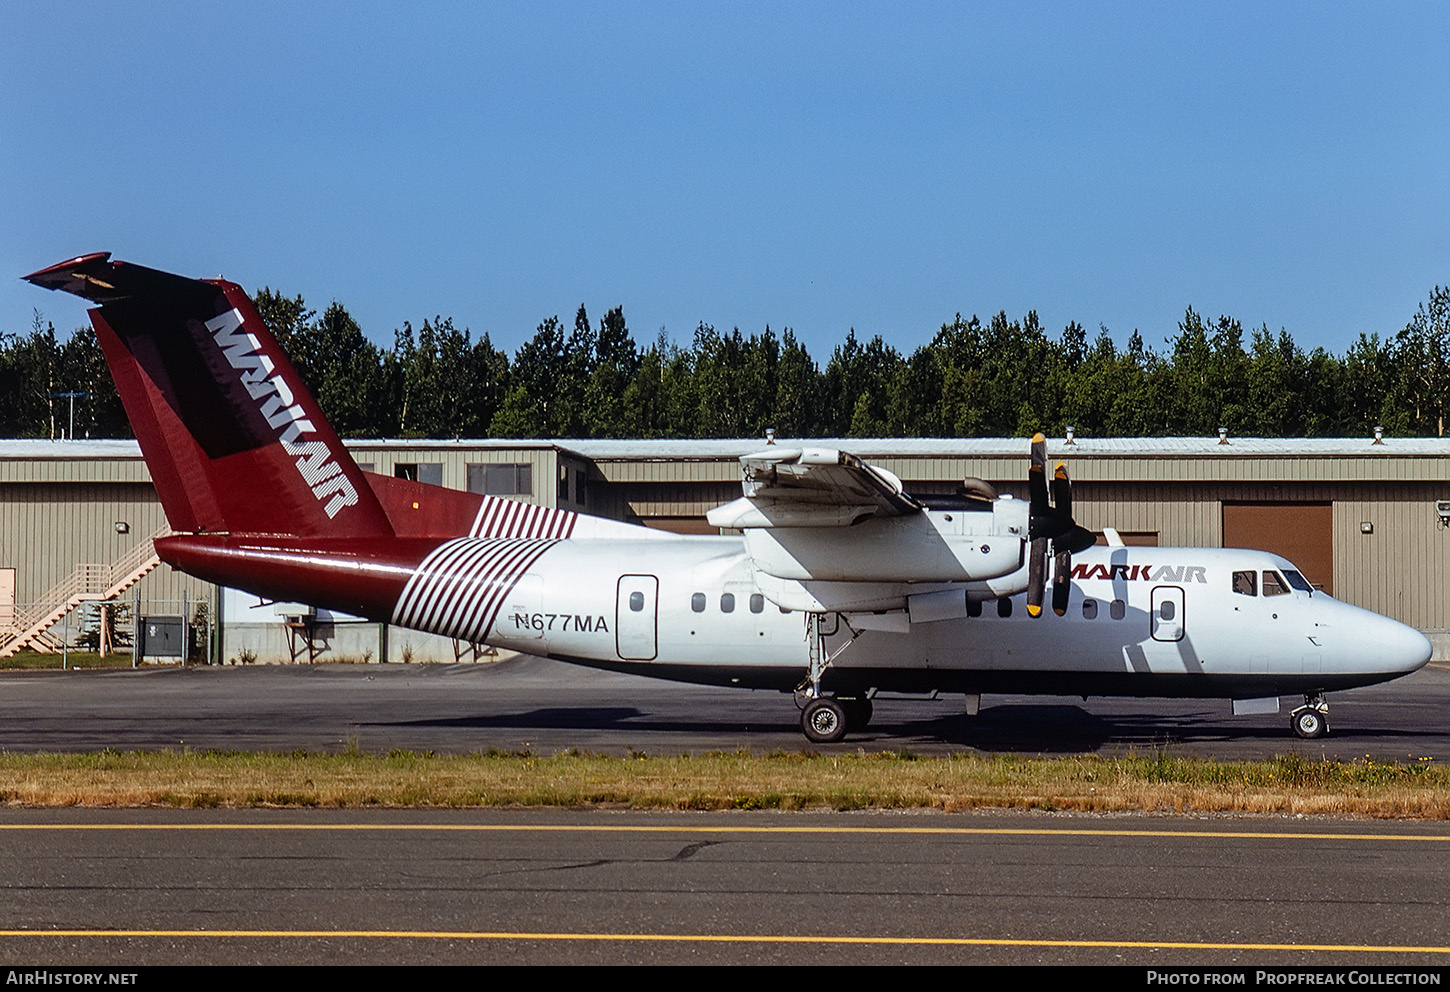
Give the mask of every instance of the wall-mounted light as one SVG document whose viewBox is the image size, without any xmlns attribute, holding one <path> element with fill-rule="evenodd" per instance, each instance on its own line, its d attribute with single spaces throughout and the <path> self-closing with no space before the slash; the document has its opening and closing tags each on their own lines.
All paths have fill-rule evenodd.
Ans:
<svg viewBox="0 0 1450 992">
<path fill-rule="evenodd" d="M 119 535 L 123 535 L 129 533 L 130 529 L 129 522 L 119 520 L 114 522 L 113 526 L 115 531 Z"/>
<path fill-rule="evenodd" d="M 1360 526 L 1360 532 L 1367 535 L 1373 533 L 1374 529 L 1373 523 L 1370 521 L 1361 521 Z"/>
<path fill-rule="evenodd" d="M 1438 500 L 1436 503 L 1436 512 L 1442 527 L 1450 527 L 1450 500 Z"/>
</svg>

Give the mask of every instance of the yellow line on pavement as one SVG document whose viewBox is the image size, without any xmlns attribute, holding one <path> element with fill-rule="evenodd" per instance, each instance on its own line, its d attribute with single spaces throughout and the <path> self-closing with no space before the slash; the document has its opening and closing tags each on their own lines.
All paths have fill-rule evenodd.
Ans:
<svg viewBox="0 0 1450 992">
<path fill-rule="evenodd" d="M 219 939 L 263 938 L 340 939 L 390 939 L 524 941 L 662 942 L 915 945 L 931 946 L 1214 950 L 1450 954 L 1450 946 L 1225 942 L 1195 941 L 1095 940 L 923 937 L 773 934 L 707 934 L 382 930 L 278 930 L 64 929 L 60 930 L 0 930 L 0 938 L 196 938 Z"/>
</svg>

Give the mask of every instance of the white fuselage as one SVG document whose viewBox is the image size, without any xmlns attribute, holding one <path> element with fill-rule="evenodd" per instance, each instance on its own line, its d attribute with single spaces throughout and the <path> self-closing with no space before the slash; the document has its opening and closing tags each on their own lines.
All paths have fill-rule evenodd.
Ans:
<svg viewBox="0 0 1450 992">
<path fill-rule="evenodd" d="M 1096 547 L 1074 557 L 1071 596 L 1064 616 L 1028 617 L 1023 594 L 971 604 L 966 588 L 934 586 L 933 618 L 942 599 L 962 598 L 946 619 L 926 619 L 926 609 L 834 614 L 826 623 L 831 661 L 821 682 L 828 691 L 944 691 L 1251 698 L 1370 685 L 1416 670 L 1430 658 L 1429 641 L 1406 625 L 1303 588 L 1277 592 L 1293 565 L 1269 553 L 1229 549 Z M 657 538 L 646 541 L 605 538 L 562 541 L 543 554 L 508 596 L 486 639 L 497 646 L 589 665 L 687 681 L 789 690 L 804 682 L 810 655 L 805 613 L 782 610 L 763 594 L 744 541 L 734 537 Z M 1009 588 L 1026 589 L 1024 568 L 1006 579 Z M 1242 590 L 1252 572 L 1252 594 Z"/>
</svg>

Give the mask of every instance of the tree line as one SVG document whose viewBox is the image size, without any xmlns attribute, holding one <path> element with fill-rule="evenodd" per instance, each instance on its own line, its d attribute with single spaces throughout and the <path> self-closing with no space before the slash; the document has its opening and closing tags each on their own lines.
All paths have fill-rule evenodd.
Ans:
<svg viewBox="0 0 1450 992">
<path fill-rule="evenodd" d="M 770 427 L 781 437 L 1016 436 L 1074 428 L 1080 436 L 1210 436 L 1221 426 L 1240 436 L 1363 436 L 1379 425 L 1392 435 L 1444 435 L 1450 385 L 1450 287 L 1436 287 L 1400 331 L 1362 334 L 1342 355 L 1298 346 L 1287 331 L 1247 330 L 1233 317 L 1206 318 L 1190 307 L 1159 351 L 1135 330 L 1120 348 L 1104 327 L 1092 339 L 1076 321 L 1052 335 L 1035 315 L 956 318 L 907 355 L 876 336 L 862 342 L 852 329 L 821 365 L 789 329 L 746 334 L 701 323 L 685 345 L 661 335 L 641 347 L 618 306 L 595 323 L 581 304 L 571 327 L 551 316 L 512 355 L 441 316 L 396 330 L 390 350 L 372 343 L 342 304 L 334 301 L 319 316 L 304 300 L 266 288 L 255 296 L 257 307 L 341 436 L 396 438 L 671 438 L 759 436 Z M 73 433 L 77 437 L 129 437 L 131 433 L 92 331 L 80 328 L 63 342 L 37 311 L 28 333 L 0 333 L 0 437 L 58 437 Z"/>
</svg>

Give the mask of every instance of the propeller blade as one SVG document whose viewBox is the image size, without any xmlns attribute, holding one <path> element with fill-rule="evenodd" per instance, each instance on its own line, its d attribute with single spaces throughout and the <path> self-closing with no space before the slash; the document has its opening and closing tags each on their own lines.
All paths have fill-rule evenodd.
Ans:
<svg viewBox="0 0 1450 992">
<path fill-rule="evenodd" d="M 1059 553 L 1077 554 L 1095 545 L 1097 540 L 1095 535 L 1092 531 L 1072 523 L 1064 533 L 1055 538 L 1053 542 L 1054 550 Z"/>
<path fill-rule="evenodd" d="M 1060 461 L 1056 464 L 1051 484 L 1051 497 L 1055 513 L 1061 517 L 1070 521 L 1072 517 L 1072 487 L 1064 461 Z"/>
<path fill-rule="evenodd" d="M 1070 594 L 1071 553 L 1063 549 L 1056 554 L 1054 562 L 1052 600 L 1052 609 L 1057 616 L 1064 616 L 1067 610 Z"/>
<path fill-rule="evenodd" d="M 1031 458 L 1028 474 L 1029 504 L 1029 539 L 1051 539 L 1059 532 L 1058 523 L 1051 503 L 1046 471 L 1047 461 L 1045 436 L 1039 432 L 1034 435 L 1031 444 Z"/>
<path fill-rule="evenodd" d="M 1032 518 L 1045 518 L 1050 516 L 1052 512 L 1050 503 L 1046 473 L 1047 458 L 1045 437 L 1039 432 L 1032 438 L 1031 453 L 1031 463 L 1029 467 L 1029 513 Z"/>
<path fill-rule="evenodd" d="M 1044 538 L 1038 538 L 1031 541 L 1028 564 L 1029 570 L 1027 596 L 1027 608 L 1029 616 L 1035 618 L 1041 615 L 1045 589 L 1045 567 L 1048 550 L 1048 541 Z"/>
<path fill-rule="evenodd" d="M 1031 441 L 1031 452 L 1032 466 L 1045 473 L 1047 464 L 1046 444 L 1045 435 L 1039 431 L 1035 433 Z"/>
</svg>

